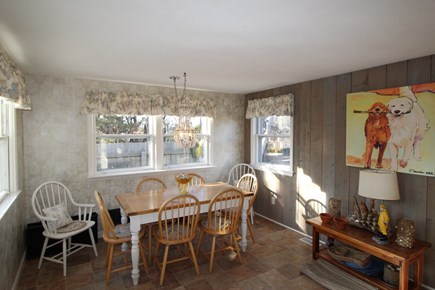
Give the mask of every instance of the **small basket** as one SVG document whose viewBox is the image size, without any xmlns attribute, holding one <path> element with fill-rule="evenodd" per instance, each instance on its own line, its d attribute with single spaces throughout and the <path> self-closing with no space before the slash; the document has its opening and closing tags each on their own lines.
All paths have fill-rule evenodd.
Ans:
<svg viewBox="0 0 435 290">
<path fill-rule="evenodd" d="M 366 253 L 347 246 L 330 246 L 328 249 L 330 256 L 339 261 L 351 262 L 361 267 L 365 266 L 370 260 L 370 255 Z"/>
<path fill-rule="evenodd" d="M 412 248 L 415 241 L 415 224 L 413 221 L 406 219 L 400 219 L 398 222 L 396 243 L 401 246 L 407 248 Z"/>
<path fill-rule="evenodd" d="M 396 266 L 390 264 L 386 264 L 384 267 L 383 278 L 384 281 L 389 284 L 393 286 L 398 287 L 399 285 L 399 275 L 400 269 Z"/>
</svg>

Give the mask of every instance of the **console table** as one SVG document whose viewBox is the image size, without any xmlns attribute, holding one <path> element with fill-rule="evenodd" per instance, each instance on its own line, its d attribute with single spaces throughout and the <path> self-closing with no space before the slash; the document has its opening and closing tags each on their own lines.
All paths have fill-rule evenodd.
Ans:
<svg viewBox="0 0 435 290">
<path fill-rule="evenodd" d="M 322 258 L 327 260 L 342 269 L 348 272 L 364 281 L 376 286 L 381 289 L 397 289 L 375 277 L 368 276 L 343 264 L 331 257 L 326 249 L 320 250 L 319 241 L 320 234 L 323 234 L 336 240 L 379 258 L 392 264 L 400 267 L 399 285 L 399 289 L 407 290 L 409 286 L 409 274 L 410 266 L 414 265 L 414 276 L 413 289 L 421 289 L 422 285 L 424 252 L 431 247 L 430 243 L 424 241 L 416 240 L 412 248 L 410 249 L 399 246 L 392 239 L 388 245 L 380 245 L 372 240 L 373 233 L 364 229 L 349 225 L 343 230 L 338 229 L 334 224 L 323 224 L 319 217 L 306 220 L 306 223 L 312 226 L 312 253 L 314 259 Z"/>
</svg>

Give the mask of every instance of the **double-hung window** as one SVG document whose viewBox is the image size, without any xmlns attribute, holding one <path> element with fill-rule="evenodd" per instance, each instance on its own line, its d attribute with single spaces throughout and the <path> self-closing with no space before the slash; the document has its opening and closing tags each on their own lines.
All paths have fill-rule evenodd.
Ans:
<svg viewBox="0 0 435 290">
<path fill-rule="evenodd" d="M 15 169 L 16 171 L 15 138 L 15 107 L 0 99 L 0 203 L 10 191 L 15 191 L 17 186 L 16 175 Z"/>
<path fill-rule="evenodd" d="M 251 119 L 251 165 L 261 170 L 268 170 L 280 174 L 293 176 L 293 102 L 294 96 L 291 94 L 287 94 L 266 98 L 249 100 L 246 112 L 246 118 Z"/>
<path fill-rule="evenodd" d="M 193 148 L 183 149 L 176 146 L 174 139 L 174 131 L 178 123 L 178 116 L 162 115 L 106 115 L 90 114 L 89 119 L 89 160 L 88 169 L 90 177 L 121 175 L 155 171 L 198 167 L 210 165 L 210 152 L 211 118 L 205 117 L 191 117 L 192 126 L 197 130 L 198 142 Z"/>
<path fill-rule="evenodd" d="M 292 175 L 293 154 L 293 118 L 290 116 L 279 116 L 271 115 L 273 116 L 251 118 L 252 137 L 251 142 L 251 163 L 256 167 L 262 167 L 281 174 Z"/>
</svg>

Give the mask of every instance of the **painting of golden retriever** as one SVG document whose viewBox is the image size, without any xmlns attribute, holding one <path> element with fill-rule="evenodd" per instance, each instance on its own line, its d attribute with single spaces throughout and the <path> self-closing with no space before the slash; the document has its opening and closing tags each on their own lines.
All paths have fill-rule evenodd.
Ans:
<svg viewBox="0 0 435 290">
<path fill-rule="evenodd" d="M 364 92 L 347 94 L 346 131 L 346 165 L 367 168 L 374 168 L 428 176 L 435 176 L 435 154 L 433 150 L 435 143 L 435 133 L 431 126 L 431 120 L 435 120 L 435 83 L 430 83 Z"/>
</svg>

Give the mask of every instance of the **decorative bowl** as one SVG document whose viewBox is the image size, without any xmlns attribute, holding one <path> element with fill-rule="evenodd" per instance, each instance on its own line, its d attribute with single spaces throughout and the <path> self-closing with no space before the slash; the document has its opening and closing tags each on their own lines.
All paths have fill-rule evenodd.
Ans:
<svg viewBox="0 0 435 290">
<path fill-rule="evenodd" d="M 323 223 L 328 224 L 332 221 L 333 217 L 333 216 L 328 213 L 320 213 L 320 217 Z"/>
<path fill-rule="evenodd" d="M 334 222 L 336 227 L 343 230 L 344 228 L 345 230 L 346 226 L 349 222 L 347 218 L 343 217 L 337 217 L 339 218 L 334 218 Z"/>
<path fill-rule="evenodd" d="M 181 174 L 175 176 L 175 179 L 176 181 L 179 185 L 180 190 L 180 194 L 187 194 L 188 192 L 186 189 L 186 185 L 192 180 L 192 176 L 189 175 L 185 173 L 181 173 Z"/>
<path fill-rule="evenodd" d="M 192 179 L 192 176 L 189 176 L 189 175 L 185 173 L 181 173 L 181 174 L 175 176 L 175 179 L 177 183 L 181 184 L 185 184 L 189 183 Z"/>
</svg>

